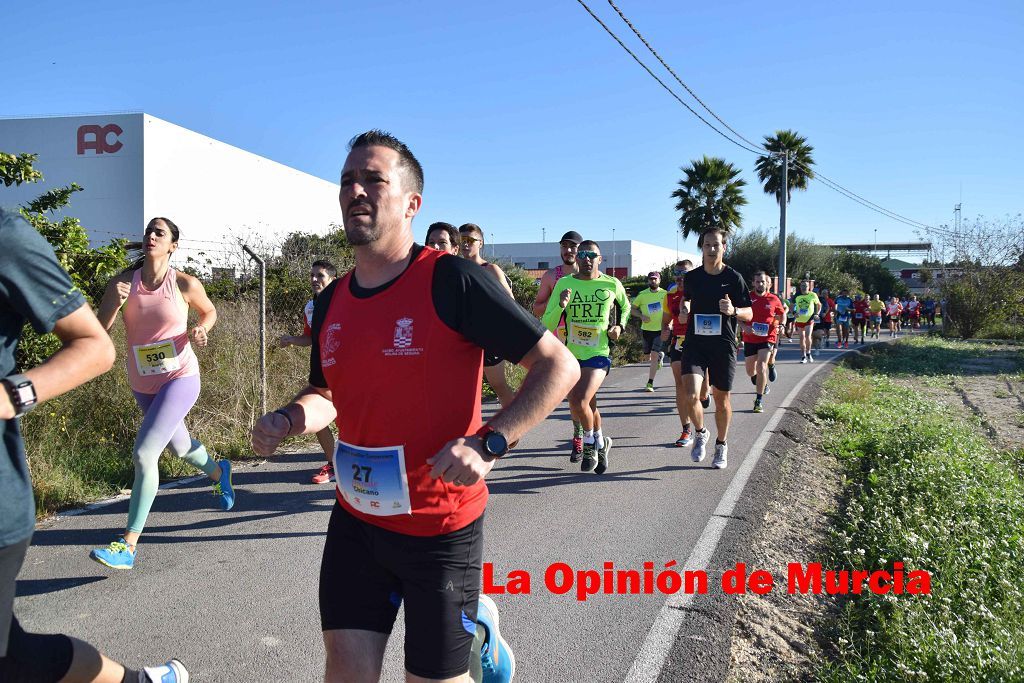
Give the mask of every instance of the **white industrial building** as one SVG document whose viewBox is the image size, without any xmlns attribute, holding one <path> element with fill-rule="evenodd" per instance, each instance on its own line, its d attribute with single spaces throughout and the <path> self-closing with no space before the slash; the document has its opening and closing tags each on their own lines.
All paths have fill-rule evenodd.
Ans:
<svg viewBox="0 0 1024 683">
<path fill-rule="evenodd" d="M 603 257 L 602 270 L 619 278 L 643 275 L 654 270 L 660 271 L 666 266 L 682 259 L 690 259 L 695 265 L 701 263 L 701 256 L 634 240 L 597 240 Z M 513 243 L 486 245 L 482 253 L 485 258 L 508 261 L 529 271 L 541 271 L 557 266 L 560 261 L 560 249 L 558 243 Z"/>
<path fill-rule="evenodd" d="M 34 166 L 45 175 L 43 182 L 0 188 L 0 206 L 23 205 L 47 190 L 76 182 L 85 189 L 73 195 L 66 214 L 80 219 L 95 246 L 119 237 L 139 241 L 149 218 L 165 215 L 178 225 L 182 237 L 172 263 L 182 265 L 188 255 L 195 255 L 201 265 L 239 266 L 239 237 L 266 249 L 290 231 L 322 234 L 341 221 L 337 185 L 144 113 L 0 119 L 0 152 L 39 154 Z"/>
</svg>

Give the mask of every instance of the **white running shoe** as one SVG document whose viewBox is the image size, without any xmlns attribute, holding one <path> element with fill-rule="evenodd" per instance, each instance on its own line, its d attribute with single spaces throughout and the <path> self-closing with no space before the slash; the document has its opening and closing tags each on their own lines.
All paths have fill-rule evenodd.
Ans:
<svg viewBox="0 0 1024 683">
<path fill-rule="evenodd" d="M 712 467 L 718 469 L 725 469 L 727 466 L 727 455 L 728 449 L 726 444 L 716 444 L 715 453 L 712 464 Z"/>
<path fill-rule="evenodd" d="M 806 364 L 808 361 L 808 357 L 809 356 L 805 355 L 801 358 L 803 359 L 799 362 L 802 364 Z"/>
<path fill-rule="evenodd" d="M 814 362 L 814 359 L 812 354 L 810 353 L 808 353 L 807 358 L 808 362 Z"/>
<path fill-rule="evenodd" d="M 706 455 L 706 446 L 709 436 L 709 431 L 705 427 L 703 430 L 694 432 L 694 444 L 691 453 L 691 460 L 696 463 L 702 462 Z"/>
<path fill-rule="evenodd" d="M 140 674 L 140 680 L 159 681 L 163 683 L 189 683 L 189 674 L 182 663 L 176 659 L 172 659 L 163 665 L 152 667 L 146 667 Z"/>
</svg>

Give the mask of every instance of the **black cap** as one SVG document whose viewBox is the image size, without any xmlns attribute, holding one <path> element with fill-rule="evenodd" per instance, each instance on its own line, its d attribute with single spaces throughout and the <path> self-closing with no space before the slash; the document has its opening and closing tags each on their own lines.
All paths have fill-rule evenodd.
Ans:
<svg viewBox="0 0 1024 683">
<path fill-rule="evenodd" d="M 563 235 L 559 241 L 560 243 L 565 241 L 569 241 L 575 243 L 573 244 L 579 245 L 583 240 L 582 236 L 575 231 L 570 230 Z"/>
</svg>

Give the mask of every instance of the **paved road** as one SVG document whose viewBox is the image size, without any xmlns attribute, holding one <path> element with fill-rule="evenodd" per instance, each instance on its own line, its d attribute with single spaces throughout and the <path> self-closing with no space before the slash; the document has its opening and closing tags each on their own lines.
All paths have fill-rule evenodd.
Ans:
<svg viewBox="0 0 1024 683">
<path fill-rule="evenodd" d="M 318 681 L 322 675 L 323 652 L 317 610 L 318 569 L 333 490 L 307 482 L 320 457 L 309 453 L 276 457 L 256 466 L 238 466 L 234 479 L 239 499 L 230 514 L 212 510 L 207 486 L 198 480 L 159 493 L 143 538 L 135 570 L 110 571 L 88 560 L 88 549 L 108 543 L 125 523 L 126 500 L 51 521 L 38 528 L 18 583 L 17 615 L 29 630 L 70 632 L 98 645 L 107 653 L 130 664 L 153 663 L 174 655 L 186 662 L 196 681 Z M 646 560 L 659 568 L 674 558 L 682 567 L 745 458 L 776 408 L 804 375 L 838 354 L 834 349 L 819 352 L 820 363 L 800 365 L 797 346 L 785 343 L 780 354 L 779 372 L 764 414 L 752 414 L 753 388 L 738 367 L 728 470 L 720 471 L 691 463 L 687 450 L 670 447 L 679 431 L 668 368 L 659 372 L 655 394 L 643 392 L 646 367 L 614 369 L 599 396 L 606 433 L 614 439 L 610 471 L 602 476 L 581 472 L 567 461 L 568 412 L 565 404 L 522 441 L 514 456 L 499 464 L 488 478 L 492 495 L 487 514 L 485 557 L 500 578 L 513 570 L 526 570 L 533 579 L 529 595 L 496 595 L 503 631 L 516 650 L 519 681 L 624 681 L 665 603 L 663 595 L 597 595 L 582 603 L 572 595 L 553 595 L 543 587 L 544 570 L 562 561 L 577 569 L 601 569 L 606 561 L 621 569 L 641 569 Z M 401 641 L 394 637 L 386 658 L 384 681 L 402 681 Z"/>
</svg>

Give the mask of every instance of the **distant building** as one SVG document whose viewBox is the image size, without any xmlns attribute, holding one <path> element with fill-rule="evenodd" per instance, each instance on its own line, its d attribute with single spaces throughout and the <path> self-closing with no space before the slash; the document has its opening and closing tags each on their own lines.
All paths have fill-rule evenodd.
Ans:
<svg viewBox="0 0 1024 683">
<path fill-rule="evenodd" d="M 701 264 L 701 256 L 634 240 L 598 240 L 603 258 L 602 270 L 621 279 L 644 274 L 654 270 L 661 270 L 666 266 L 682 259 L 690 259 L 696 265 Z M 560 249 L 558 243 L 533 243 L 486 244 L 481 254 L 484 258 L 508 261 L 526 270 L 538 278 L 548 269 L 560 264 Z"/>
<path fill-rule="evenodd" d="M 85 189 L 73 195 L 66 214 L 80 219 L 94 246 L 118 238 L 140 241 L 146 222 L 154 216 L 167 216 L 181 228 L 181 243 L 171 263 L 193 265 L 205 270 L 213 266 L 230 269 L 239 265 L 240 253 L 231 238 L 252 236 L 256 247 L 270 247 L 291 231 L 322 234 L 341 221 L 337 185 L 144 113 L 0 119 L 0 152 L 39 154 L 35 167 L 44 174 L 44 182 L 0 188 L 0 206 L 22 205 L 48 190 L 75 182 Z M 185 261 L 192 254 L 196 261 Z"/>
<path fill-rule="evenodd" d="M 881 264 L 895 276 L 905 283 L 910 290 L 912 294 L 924 295 L 936 293 L 947 275 L 952 274 L 945 268 L 926 267 L 897 259 L 882 259 Z"/>
</svg>

